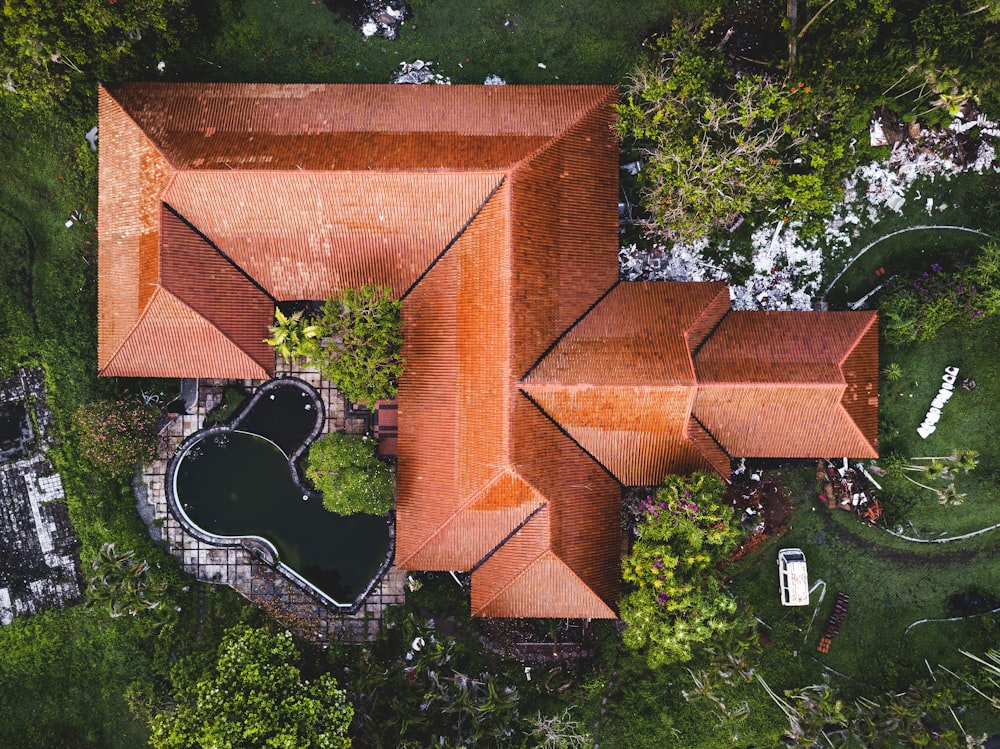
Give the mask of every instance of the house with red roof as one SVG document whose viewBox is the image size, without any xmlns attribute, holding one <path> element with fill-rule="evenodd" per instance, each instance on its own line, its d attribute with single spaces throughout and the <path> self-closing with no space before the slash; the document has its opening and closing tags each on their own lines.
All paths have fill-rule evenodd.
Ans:
<svg viewBox="0 0 1000 749">
<path fill-rule="evenodd" d="M 399 384 L 395 562 L 401 569 L 469 571 L 473 614 L 505 617 L 615 617 L 619 593 L 621 487 L 659 483 L 666 474 L 713 469 L 728 478 L 731 457 L 877 457 L 878 332 L 875 312 L 733 312 L 725 283 L 620 282 L 617 262 L 619 149 L 613 129 L 617 89 L 598 86 L 408 86 L 143 83 L 100 89 L 98 371 L 105 376 L 264 378 L 274 374 L 274 354 L 263 341 L 279 302 L 323 299 L 336 289 L 373 283 L 389 286 L 403 304 L 406 370 Z"/>
</svg>

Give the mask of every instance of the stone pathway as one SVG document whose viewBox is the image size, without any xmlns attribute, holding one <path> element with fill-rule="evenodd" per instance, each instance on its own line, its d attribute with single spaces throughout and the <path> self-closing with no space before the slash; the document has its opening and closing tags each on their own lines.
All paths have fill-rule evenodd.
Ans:
<svg viewBox="0 0 1000 749">
<path fill-rule="evenodd" d="M 341 641 L 358 642 L 375 639 L 387 606 L 403 602 L 406 573 L 392 565 L 355 614 L 346 614 L 329 605 L 274 567 L 271 553 L 261 545 L 221 546 L 193 536 L 170 512 L 165 492 L 165 475 L 170 458 L 182 442 L 201 428 L 208 412 L 221 400 L 223 387 L 228 384 L 241 385 L 251 392 L 263 384 L 263 380 L 226 381 L 221 380 L 200 380 L 198 404 L 169 422 L 160 432 L 159 458 L 142 470 L 142 485 L 137 486 L 140 514 L 151 518 L 150 535 L 164 541 L 186 571 L 203 581 L 230 585 L 247 598 L 270 612 L 290 629 L 315 642 Z M 314 370 L 293 369 L 278 359 L 275 376 L 292 375 L 312 385 L 325 401 L 327 419 L 323 434 L 330 431 L 365 432 L 369 425 L 366 420 L 345 412 L 343 397 Z"/>
</svg>

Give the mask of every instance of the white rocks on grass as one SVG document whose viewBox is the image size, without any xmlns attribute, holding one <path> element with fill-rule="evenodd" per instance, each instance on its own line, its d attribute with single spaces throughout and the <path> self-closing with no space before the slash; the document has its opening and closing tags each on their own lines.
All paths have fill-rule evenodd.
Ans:
<svg viewBox="0 0 1000 749">
<path fill-rule="evenodd" d="M 821 286 L 821 265 L 823 256 L 848 251 L 862 229 L 878 224 L 887 209 L 901 213 L 913 184 L 919 179 L 948 179 L 964 171 L 982 172 L 995 167 L 997 142 L 1000 138 L 1000 125 L 981 115 L 973 119 L 958 118 L 944 131 L 921 131 L 918 141 L 905 140 L 894 145 L 885 162 L 874 162 L 860 167 L 843 182 L 843 202 L 835 207 L 823 233 L 806 239 L 799 237 L 797 223 L 765 224 L 753 232 L 752 239 L 754 273 L 743 285 L 730 287 L 734 309 L 809 309 Z M 728 273 L 705 258 L 710 245 L 704 240 L 689 244 L 671 244 L 653 238 L 650 245 L 641 248 L 634 244 L 622 247 L 619 252 L 621 275 L 626 280 L 668 280 L 691 281 L 728 280 Z M 957 160 L 948 155 L 963 153 L 956 136 L 979 129 L 980 142 L 976 153 Z M 928 199 L 923 203 L 928 212 L 944 210 L 947 206 Z M 724 257 L 729 253 L 728 242 L 714 248 L 714 255 Z"/>
<path fill-rule="evenodd" d="M 391 82 L 397 84 L 438 84 L 451 85 L 451 79 L 432 71 L 433 61 L 418 60 L 411 63 L 401 62 L 399 71 L 394 74 Z"/>
</svg>

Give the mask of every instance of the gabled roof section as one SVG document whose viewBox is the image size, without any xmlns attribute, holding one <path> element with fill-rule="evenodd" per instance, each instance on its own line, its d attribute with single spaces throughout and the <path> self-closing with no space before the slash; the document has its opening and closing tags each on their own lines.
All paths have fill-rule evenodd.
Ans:
<svg viewBox="0 0 1000 749">
<path fill-rule="evenodd" d="M 525 389 L 535 403 L 592 456 L 626 486 L 658 484 L 670 473 L 684 473 L 709 467 L 702 454 L 688 438 L 686 430 L 696 391 L 694 387 L 584 386 L 536 385 Z"/>
<path fill-rule="evenodd" d="M 708 469 L 709 463 L 687 434 L 688 419 L 694 401 L 696 378 L 691 354 L 729 310 L 729 293 L 726 283 L 635 282 L 618 284 L 556 343 L 520 385 L 525 393 L 588 452 L 626 485 L 658 484 L 668 473 Z"/>
<path fill-rule="evenodd" d="M 443 170 L 494 170 L 510 166 L 522 160 L 608 100 L 612 88 L 595 86 L 456 86 L 425 87 L 390 85 L 176 84 L 134 83 L 118 85 L 110 90 L 128 114 L 178 169 L 374 170 L 385 171 Z"/>
<path fill-rule="evenodd" d="M 694 357 L 700 386 L 693 413 L 729 454 L 745 457 L 820 457 L 824 456 L 877 457 L 877 312 L 731 312 L 711 335 Z"/>
<path fill-rule="evenodd" d="M 516 375 L 523 376 L 564 332 L 572 325 L 617 281 L 618 214 L 618 144 L 613 129 L 617 90 L 605 87 L 579 119 L 537 153 L 514 168 L 510 177 L 512 201 L 511 207 L 513 366 Z"/>
<path fill-rule="evenodd" d="M 877 313 L 870 312 L 736 311 L 726 316 L 697 353 L 695 363 L 699 383 L 844 383 L 840 365 L 871 327 Z"/>
<path fill-rule="evenodd" d="M 397 476 L 397 564 L 405 568 L 440 569 L 466 569 L 467 558 L 448 544 L 431 541 L 475 497 L 510 468 L 509 427 L 512 378 L 510 368 L 509 275 L 503 271 L 509 261 L 509 186 L 504 183 L 445 254 L 407 296 L 403 308 L 405 369 L 399 385 L 398 404 L 399 432 Z M 500 526 L 482 530 L 483 538 L 494 539 L 512 530 L 508 513 L 482 515 Z M 524 503 L 522 519 L 534 508 Z"/>
<path fill-rule="evenodd" d="M 841 369 L 846 385 L 841 401 L 842 405 L 863 435 L 870 446 L 874 449 L 878 443 L 878 322 L 877 313 L 870 313 L 868 325 L 857 343 L 841 363 Z"/>
<path fill-rule="evenodd" d="M 247 355 L 245 351 L 221 333 L 217 327 L 166 289 L 159 287 L 153 294 L 142 316 L 129 336 L 100 373 L 109 376 L 178 377 L 179 366 L 191 377 L 267 378 L 268 371 Z M 179 363 L 170 351 L 188 351 L 183 361 Z"/>
<path fill-rule="evenodd" d="M 313 172 L 253 170 L 213 171 L 180 172 L 164 195 L 164 199 L 277 300 L 322 299 L 337 289 L 373 283 L 390 286 L 397 298 L 409 289 L 461 231 L 503 180 L 502 173 L 478 172 L 416 174 L 385 172 Z"/>
<path fill-rule="evenodd" d="M 99 164 L 98 226 L 98 371 L 102 373 L 135 327 L 143 311 L 149 303 L 159 279 L 160 193 L 174 173 L 169 162 L 105 89 L 100 88 L 98 98 L 102 142 L 115 144 L 116 158 L 101 158 Z"/>
<path fill-rule="evenodd" d="M 835 384 L 742 384 L 738 385 L 710 385 L 699 388 L 693 412 L 730 455 L 744 457 L 802 458 L 839 456 L 858 458 L 877 457 L 877 449 L 861 430 L 841 403 L 844 386 Z"/>
<path fill-rule="evenodd" d="M 544 357 L 524 380 L 529 391 L 534 383 L 583 384 L 597 386 L 691 386 L 696 383 L 691 353 L 730 308 L 728 286 L 724 283 L 632 282 L 618 284 L 587 314 L 572 327 Z"/>
<path fill-rule="evenodd" d="M 471 605 L 472 615 L 493 617 L 596 618 L 616 618 L 616 611 L 573 571 L 571 567 L 552 550 L 547 542 L 553 524 L 547 507 L 534 517 L 478 569 L 472 573 Z"/>
</svg>

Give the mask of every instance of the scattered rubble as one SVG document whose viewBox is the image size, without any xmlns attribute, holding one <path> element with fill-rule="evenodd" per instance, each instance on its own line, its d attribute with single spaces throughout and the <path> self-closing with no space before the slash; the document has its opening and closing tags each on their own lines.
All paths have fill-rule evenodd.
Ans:
<svg viewBox="0 0 1000 749">
<path fill-rule="evenodd" d="M 52 412 L 46 404 L 43 374 L 40 369 L 22 369 L 0 383 L 0 432 L 7 437 L 0 446 L 0 624 L 9 624 L 18 616 L 34 613 L 48 607 L 66 605 L 77 601 L 81 594 L 79 567 L 76 551 L 78 544 L 63 500 L 64 494 L 61 478 L 44 454 L 51 443 Z"/>
<path fill-rule="evenodd" d="M 418 60 L 411 63 L 401 62 L 399 71 L 394 73 L 391 82 L 395 84 L 438 84 L 451 85 L 451 79 L 432 71 L 433 61 Z"/>
</svg>

